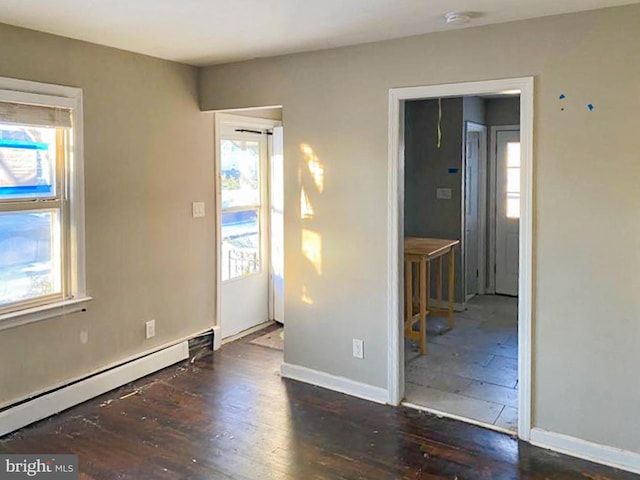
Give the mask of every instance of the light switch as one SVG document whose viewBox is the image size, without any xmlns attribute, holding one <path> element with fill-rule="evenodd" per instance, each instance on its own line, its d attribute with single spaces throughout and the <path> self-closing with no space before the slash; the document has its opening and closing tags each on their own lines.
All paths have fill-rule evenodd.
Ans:
<svg viewBox="0 0 640 480">
<path fill-rule="evenodd" d="M 193 202 L 192 206 L 193 214 L 193 218 L 197 218 L 206 216 L 205 215 L 205 203 L 203 202 Z"/>
<path fill-rule="evenodd" d="M 449 188 L 437 188 L 436 193 L 436 195 L 437 199 L 450 200 L 452 197 L 452 190 Z"/>
</svg>

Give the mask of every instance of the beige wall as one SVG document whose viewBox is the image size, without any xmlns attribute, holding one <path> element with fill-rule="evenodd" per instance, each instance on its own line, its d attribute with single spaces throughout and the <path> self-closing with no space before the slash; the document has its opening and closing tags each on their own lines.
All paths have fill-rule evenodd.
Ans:
<svg viewBox="0 0 640 480">
<path fill-rule="evenodd" d="M 193 68 L 116 50 L 8 26 L 0 25 L 0 76 L 81 87 L 84 93 L 87 292 L 94 297 L 86 313 L 78 313 L 0 332 L 0 406 L 38 390 L 86 373 L 151 348 L 212 327 L 214 310 L 213 201 L 211 182 L 213 175 L 213 124 L 211 115 L 200 113 L 197 102 L 196 72 Z M 194 200 L 205 201 L 209 215 L 203 219 L 191 219 L 191 204 Z M 144 321 L 156 318 L 156 338 L 144 340 Z M 82 330 L 88 332 L 88 343 L 80 343 Z"/>
<path fill-rule="evenodd" d="M 286 245 L 286 361 L 385 388 L 387 377 L 387 245 L 387 114 L 388 88 L 535 75 L 534 217 L 534 426 L 640 452 L 639 384 L 634 378 L 640 359 L 640 247 L 640 215 L 638 133 L 640 126 L 640 5 L 626 7 L 449 32 L 366 45 L 213 67 L 203 70 L 201 80 L 201 107 L 211 109 L 283 104 L 285 117 Z M 319 272 L 302 252 L 302 229 L 313 230 L 322 240 L 322 268 Z M 310 144 L 325 169 L 322 192 L 313 186 L 299 145 Z M 316 216 L 301 221 L 298 204 L 301 183 L 308 191 Z M 351 338 L 365 339 L 365 360 L 351 358 Z M 560 110 L 559 94 L 567 95 L 565 112 Z M 587 111 L 587 103 L 595 104 L 595 112 Z"/>
</svg>

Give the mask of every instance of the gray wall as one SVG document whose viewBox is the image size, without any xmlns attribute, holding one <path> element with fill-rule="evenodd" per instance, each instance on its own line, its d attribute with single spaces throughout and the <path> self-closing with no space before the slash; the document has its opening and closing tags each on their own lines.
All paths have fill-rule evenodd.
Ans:
<svg viewBox="0 0 640 480">
<path fill-rule="evenodd" d="M 485 122 L 487 126 L 506 125 L 518 125 L 520 122 L 520 102 L 519 95 L 515 97 L 501 98 L 493 98 L 485 99 Z"/>
<path fill-rule="evenodd" d="M 464 236 L 462 231 L 463 199 L 462 176 L 464 165 L 465 122 L 470 121 L 481 124 L 485 123 L 485 100 L 479 97 L 457 97 L 442 99 L 441 146 L 437 146 L 438 100 L 409 101 L 405 105 L 405 199 L 404 206 L 405 236 L 416 236 L 442 238 L 461 240 L 461 248 L 456 248 L 455 288 L 455 303 L 465 303 L 464 284 L 463 246 Z M 453 197 L 449 200 L 436 199 L 436 188 L 451 188 Z M 434 268 L 431 274 L 431 295 L 435 298 L 437 273 Z M 448 297 L 448 285 L 445 280 L 444 295 Z M 442 275 L 446 278 L 448 266 L 446 264 Z M 449 173 L 449 169 L 457 169 L 456 173 Z"/>
<path fill-rule="evenodd" d="M 464 122 L 469 121 L 480 124 L 486 124 L 485 117 L 486 116 L 485 109 L 485 100 L 482 98 L 474 96 L 464 96 L 463 99 L 463 118 Z"/>
<path fill-rule="evenodd" d="M 640 127 L 638 84 L 640 77 L 640 5 L 621 7 L 440 33 L 345 48 L 204 68 L 200 81 L 203 110 L 281 104 L 286 121 L 285 144 L 285 303 L 287 326 L 285 361 L 385 389 L 387 382 L 387 275 L 388 103 L 388 88 L 526 76 L 535 76 L 533 279 L 533 426 L 640 453 L 639 384 L 628 377 L 640 363 L 640 295 L 640 255 L 637 243 L 640 233 L 637 138 Z M 310 144 L 324 167 L 324 189 L 311 194 L 315 215 L 311 223 L 302 221 L 299 209 L 301 180 L 309 175 L 300 144 Z M 322 274 L 311 271 L 302 249 L 302 229 L 313 230 L 321 240 Z M 359 361 L 351 356 L 352 338 L 365 340 L 365 358 Z M 567 108 L 561 112 L 558 94 L 567 94 Z M 592 113 L 585 107 L 589 103 L 596 105 Z"/>
<path fill-rule="evenodd" d="M 75 313 L 0 332 L 0 408 L 32 393 L 89 373 L 153 348 L 211 328 L 214 320 L 214 284 L 213 123 L 211 115 L 200 113 L 197 100 L 196 69 L 152 58 L 0 24 L 0 76 L 81 87 L 84 94 L 84 122 L 87 291 L 93 298 L 85 313 Z M 205 201 L 207 216 L 202 219 L 191 219 L 191 201 Z M 145 341 L 144 321 L 156 319 L 156 337 Z M 81 342 L 82 331 L 88 335 L 88 343 Z"/>
<path fill-rule="evenodd" d="M 437 100 L 410 101 L 405 103 L 405 199 L 404 204 L 405 236 L 433 237 L 459 240 L 461 236 L 461 213 L 462 191 L 461 185 L 463 133 L 463 97 L 442 99 L 441 144 L 439 149 L 437 143 L 437 130 L 439 110 Z M 462 279 L 461 248 L 456 250 L 456 283 L 455 302 L 463 302 L 464 283 Z M 453 196 L 450 200 L 436 199 L 436 188 L 450 188 Z M 432 271 L 432 295 L 435 295 L 436 272 Z M 448 285 L 445 281 L 444 294 L 448 299 Z M 458 173 L 449 173 L 449 169 L 456 169 Z M 445 266 L 444 276 L 449 267 Z"/>
</svg>

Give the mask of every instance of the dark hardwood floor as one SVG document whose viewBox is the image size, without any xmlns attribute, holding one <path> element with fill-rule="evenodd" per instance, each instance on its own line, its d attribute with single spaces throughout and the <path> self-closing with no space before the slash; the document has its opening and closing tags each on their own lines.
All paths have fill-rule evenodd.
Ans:
<svg viewBox="0 0 640 480">
<path fill-rule="evenodd" d="M 578 479 L 585 480 L 636 479 L 640 477 L 530 446 L 503 434 L 409 409 L 382 406 L 305 384 L 281 379 L 278 374 L 283 352 L 249 344 L 246 339 L 225 346 L 214 354 L 174 366 L 0 439 L 0 453 L 70 453 L 79 454 L 81 479 L 297 479 L 459 479 Z"/>
</svg>

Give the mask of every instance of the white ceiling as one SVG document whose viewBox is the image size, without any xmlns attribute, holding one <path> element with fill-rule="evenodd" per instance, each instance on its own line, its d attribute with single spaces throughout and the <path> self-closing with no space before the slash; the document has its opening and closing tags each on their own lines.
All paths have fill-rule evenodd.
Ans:
<svg viewBox="0 0 640 480">
<path fill-rule="evenodd" d="M 488 24 L 635 3 L 640 0 L 30 0 L 1 0 L 0 22 L 24 27 L 194 65 L 206 65 L 288 53 L 315 50 L 402 37 L 460 27 L 446 27 L 443 14 L 452 11 L 480 12 L 470 26 Z"/>
</svg>

